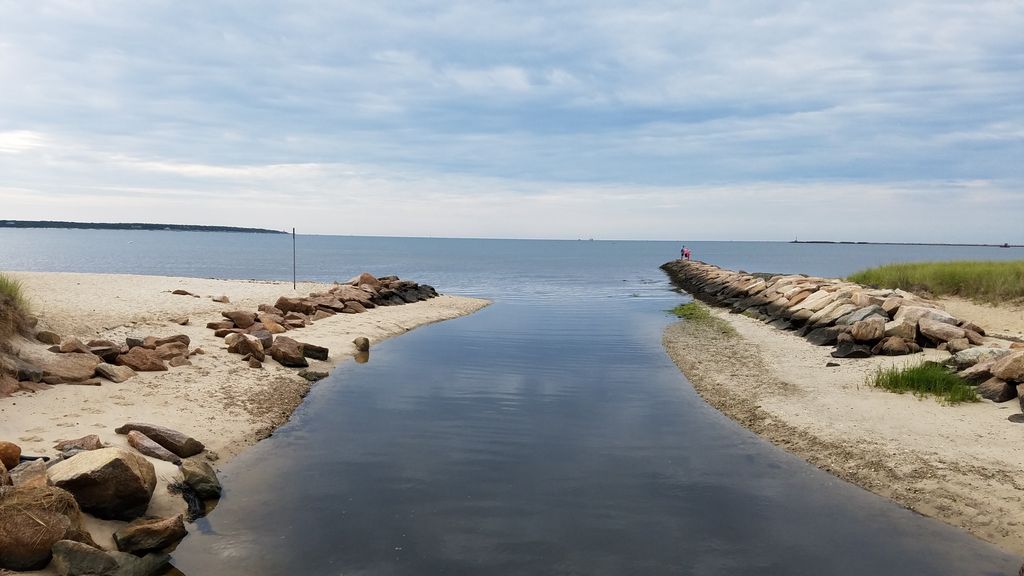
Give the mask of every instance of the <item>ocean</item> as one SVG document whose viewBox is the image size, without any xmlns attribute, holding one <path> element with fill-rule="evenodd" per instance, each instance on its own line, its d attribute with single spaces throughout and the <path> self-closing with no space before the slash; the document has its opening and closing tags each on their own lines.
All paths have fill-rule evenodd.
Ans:
<svg viewBox="0 0 1024 576">
<path fill-rule="evenodd" d="M 300 279 L 344 280 L 362 271 L 399 276 L 434 285 L 440 292 L 490 298 L 493 305 L 471 316 L 422 328 L 374 347 L 369 364 L 344 363 L 314 389 L 287 425 L 222 468 L 226 494 L 209 517 L 190 526 L 191 533 L 173 554 L 174 565 L 184 574 L 376 574 L 609 574 L 1012 574 L 1020 561 L 959 530 L 911 512 L 824 473 L 755 436 L 703 403 L 665 354 L 660 333 L 674 319 L 665 311 L 688 298 L 673 289 L 657 266 L 679 256 L 680 242 L 478 240 L 297 236 L 297 274 Z M 154 274 L 245 279 L 291 279 L 291 237 L 244 234 L 54 230 L 0 230 L 0 269 Z M 687 241 L 696 259 L 747 271 L 843 276 L 861 268 L 894 261 L 1002 258 L 1024 259 L 1023 249 Z"/>
</svg>

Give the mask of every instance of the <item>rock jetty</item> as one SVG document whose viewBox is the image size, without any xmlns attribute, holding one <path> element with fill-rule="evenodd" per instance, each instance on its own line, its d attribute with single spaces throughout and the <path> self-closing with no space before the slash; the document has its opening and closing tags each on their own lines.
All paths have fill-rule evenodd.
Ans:
<svg viewBox="0 0 1024 576">
<path fill-rule="evenodd" d="M 949 351 L 951 355 L 946 364 L 969 382 L 978 385 L 977 393 L 993 401 L 1002 402 L 1018 398 L 1024 412 L 1024 351 L 1018 343 L 1005 347 L 987 337 L 983 328 L 967 320 L 954 317 L 933 301 L 902 290 L 873 288 L 842 280 L 798 275 L 766 275 L 732 271 L 698 261 L 675 260 L 661 266 L 673 282 L 698 299 L 762 321 L 779 329 L 794 331 L 815 345 L 835 347 L 831 356 L 839 358 L 865 358 L 874 355 L 903 355 L 916 353 L 927 347 Z"/>
</svg>

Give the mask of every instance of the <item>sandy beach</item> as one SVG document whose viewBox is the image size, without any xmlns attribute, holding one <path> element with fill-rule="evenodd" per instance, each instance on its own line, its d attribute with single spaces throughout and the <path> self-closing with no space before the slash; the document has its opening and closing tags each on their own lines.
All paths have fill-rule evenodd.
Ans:
<svg viewBox="0 0 1024 576">
<path fill-rule="evenodd" d="M 55 442 L 97 433 L 107 445 L 127 447 L 126 436 L 115 434 L 114 428 L 133 420 L 174 428 L 203 441 L 208 449 L 204 456 L 216 467 L 264 437 L 287 420 L 312 385 L 295 370 L 268 360 L 261 368 L 250 368 L 238 355 L 228 354 L 225 344 L 205 324 L 222 320 L 221 311 L 255 310 L 259 304 L 274 302 L 279 296 L 303 296 L 330 288 L 329 284 L 301 282 L 293 292 L 291 283 L 126 275 L 8 272 L 21 283 L 41 328 L 69 337 L 122 341 L 128 336 L 167 336 L 185 333 L 191 340 L 191 348 L 201 348 L 205 353 L 190 356 L 191 364 L 160 372 L 142 372 L 120 384 L 105 381 L 99 386 L 58 385 L 39 392 L 20 392 L 0 400 L 0 438 L 20 444 L 24 454 L 56 456 Z M 400 306 L 379 307 L 360 314 L 336 314 L 287 335 L 330 349 L 328 361 L 310 360 L 310 369 L 326 370 L 354 356 L 353 338 L 363 336 L 375 343 L 423 325 L 467 315 L 489 304 L 486 300 L 444 295 L 432 299 Z M 183 512 L 184 502 L 166 491 L 166 483 L 178 473 L 175 465 L 151 458 L 159 480 L 148 514 L 164 516 Z M 112 550 L 111 532 L 121 523 L 89 519 L 88 526 L 96 542 Z M 12 343 L 27 357 L 50 354 L 42 344 L 21 339 Z M 197 294 L 200 298 L 171 294 L 178 289 Z M 210 297 L 226 295 L 231 303 L 216 303 Z M 187 317 L 187 326 L 176 323 Z"/>
<path fill-rule="evenodd" d="M 892 393 L 872 387 L 866 380 L 879 368 L 949 358 L 949 353 L 931 349 L 910 357 L 877 356 L 865 359 L 833 359 L 829 347 L 816 347 L 794 333 L 777 330 L 759 321 L 715 307 L 712 312 L 736 330 L 730 335 L 703 324 L 681 321 L 665 329 L 664 344 L 668 353 L 705 400 L 741 424 L 818 467 L 916 511 L 960 527 L 1011 552 L 1024 554 L 1024 482 L 1019 477 L 1024 465 L 1024 446 L 1020 441 L 1024 419 L 1016 401 L 999 404 L 986 401 L 949 406 L 934 399 Z M 945 299 L 940 302 L 953 313 L 978 323 L 992 334 L 1015 337 L 1024 334 L 1024 306 L 983 306 L 959 299 Z M 828 368 L 830 361 L 841 365 Z"/>
</svg>

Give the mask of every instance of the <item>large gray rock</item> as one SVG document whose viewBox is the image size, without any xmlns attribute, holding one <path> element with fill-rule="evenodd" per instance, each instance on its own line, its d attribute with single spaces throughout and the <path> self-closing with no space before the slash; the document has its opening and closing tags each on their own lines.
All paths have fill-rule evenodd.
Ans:
<svg viewBox="0 0 1024 576">
<path fill-rule="evenodd" d="M 52 545 L 53 561 L 52 567 L 62 576 L 114 576 L 117 572 L 119 566 L 115 559 L 102 550 L 71 540 L 59 540 Z"/>
<path fill-rule="evenodd" d="M 965 332 L 963 329 L 951 324 L 935 320 L 929 317 L 922 317 L 918 322 L 920 333 L 936 343 L 940 343 L 961 338 L 965 338 Z"/>
<path fill-rule="evenodd" d="M 950 324 L 955 326 L 960 322 L 955 317 L 942 310 L 921 306 L 909 305 L 903 304 L 892 318 L 895 320 L 906 320 L 912 322 L 918 322 L 924 318 L 939 322 Z"/>
<path fill-rule="evenodd" d="M 1010 353 L 1010 350 L 1004 348 L 988 347 L 972 347 L 958 352 L 951 357 L 946 363 L 960 370 L 966 369 L 979 363 L 1000 358 Z"/>
<path fill-rule="evenodd" d="M 181 458 L 186 458 L 201 453 L 205 448 L 202 442 L 179 431 L 164 427 L 145 423 L 128 423 L 114 430 L 118 434 L 127 434 L 132 431 L 138 431 Z"/>
<path fill-rule="evenodd" d="M 212 466 L 208 463 L 192 459 L 181 462 L 180 470 L 183 476 L 183 481 L 192 488 L 199 497 L 203 499 L 215 499 L 220 497 L 222 490 L 221 484 Z"/>
<path fill-rule="evenodd" d="M 120 529 L 114 533 L 113 537 L 118 550 L 138 555 L 162 550 L 177 543 L 188 534 L 182 516 L 178 515 L 173 517 L 150 519 L 139 519 Z"/>
<path fill-rule="evenodd" d="M 836 325 L 852 325 L 860 321 L 864 320 L 873 315 L 885 316 L 886 314 L 884 310 L 879 305 L 869 305 L 858 309 L 857 309 L 836 320 Z"/>
<path fill-rule="evenodd" d="M 181 458 L 171 452 L 151 439 L 141 432 L 134 430 L 130 430 L 127 435 L 128 443 L 134 448 L 142 454 L 148 456 L 161 460 L 173 463 L 177 465 L 181 463 Z"/>
<path fill-rule="evenodd" d="M 112 447 L 79 453 L 70 459 L 59 462 L 50 467 L 48 474 L 53 484 L 71 493 L 82 509 L 100 518 L 128 520 L 141 516 L 147 509 L 156 484 L 155 471 L 153 465 L 142 457 L 122 448 Z"/>
</svg>

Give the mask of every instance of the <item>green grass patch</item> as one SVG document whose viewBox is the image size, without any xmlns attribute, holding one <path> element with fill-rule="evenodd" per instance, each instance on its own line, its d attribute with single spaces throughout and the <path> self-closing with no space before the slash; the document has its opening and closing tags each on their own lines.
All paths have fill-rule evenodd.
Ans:
<svg viewBox="0 0 1024 576">
<path fill-rule="evenodd" d="M 23 328 L 28 308 L 20 282 L 0 272 L 0 339 L 9 337 Z"/>
<path fill-rule="evenodd" d="M 926 291 L 935 295 L 954 295 L 978 301 L 994 303 L 1024 299 L 1024 261 L 950 261 L 946 262 L 910 263 L 890 264 L 853 273 L 848 279 L 861 284 L 919 292 Z"/>
<path fill-rule="evenodd" d="M 879 369 L 870 380 L 873 385 L 897 393 L 911 392 L 918 396 L 935 395 L 950 404 L 965 402 L 978 402 L 979 398 L 973 387 L 961 378 L 951 373 L 944 367 L 938 364 L 927 362 L 921 365 L 898 368 Z"/>
<path fill-rule="evenodd" d="M 714 329 L 725 335 L 736 337 L 737 333 L 730 323 L 713 315 L 709 307 L 701 302 L 695 300 L 685 304 L 679 305 L 672 309 L 671 313 L 690 322 Z"/>
</svg>

